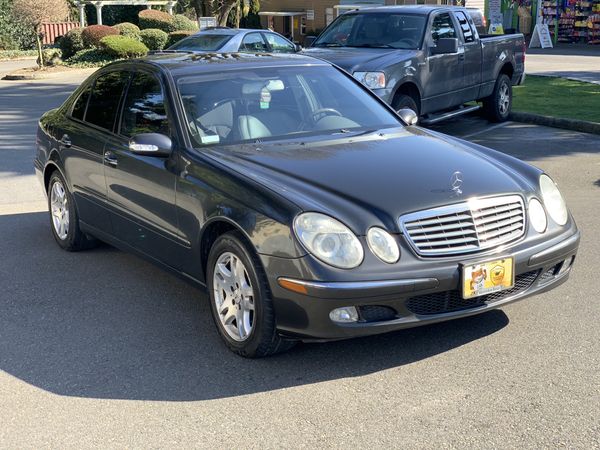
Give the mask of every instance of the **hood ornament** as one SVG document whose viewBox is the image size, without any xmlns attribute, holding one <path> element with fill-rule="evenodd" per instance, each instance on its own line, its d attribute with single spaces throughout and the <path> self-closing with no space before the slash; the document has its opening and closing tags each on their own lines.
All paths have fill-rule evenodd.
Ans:
<svg viewBox="0 0 600 450">
<path fill-rule="evenodd" d="M 450 184 L 452 190 L 457 196 L 462 194 L 463 192 L 461 189 L 463 182 L 463 176 L 462 172 L 458 171 L 456 171 L 451 175 Z"/>
</svg>

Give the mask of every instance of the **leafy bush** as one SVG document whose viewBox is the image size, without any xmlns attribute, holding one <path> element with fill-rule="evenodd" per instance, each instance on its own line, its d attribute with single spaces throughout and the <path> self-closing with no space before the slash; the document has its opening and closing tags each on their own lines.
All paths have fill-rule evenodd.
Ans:
<svg viewBox="0 0 600 450">
<path fill-rule="evenodd" d="M 165 46 L 169 38 L 168 34 L 163 31 L 159 29 L 145 29 L 140 32 L 140 38 L 142 43 L 151 50 L 162 50 Z"/>
<path fill-rule="evenodd" d="M 139 13 L 139 24 L 141 29 L 159 29 L 167 33 L 171 32 L 176 31 L 175 24 L 173 18 L 170 14 L 157 10 L 150 9 L 146 9 Z"/>
<path fill-rule="evenodd" d="M 184 38 L 194 34 L 196 33 L 193 31 L 175 31 L 168 34 L 168 40 L 166 46 L 167 48 L 173 45 L 177 42 Z"/>
<path fill-rule="evenodd" d="M 0 48 L 7 50 L 13 50 L 22 49 L 20 50 L 33 49 L 36 47 L 36 38 L 35 33 L 30 24 L 26 21 L 24 17 L 20 17 L 13 13 L 13 0 L 0 0 Z"/>
<path fill-rule="evenodd" d="M 17 50 L 18 48 L 18 44 L 9 36 L 4 34 L 0 34 L 0 50 Z"/>
<path fill-rule="evenodd" d="M 173 22 L 175 27 L 175 31 L 198 31 L 198 27 L 197 23 L 191 20 L 185 16 L 180 14 L 176 14 L 178 15 L 173 16 Z"/>
<path fill-rule="evenodd" d="M 106 54 L 103 50 L 95 48 L 90 49 L 85 49 L 78 52 L 73 56 L 64 62 L 66 66 L 81 68 L 101 67 L 115 60 L 113 58 Z"/>
<path fill-rule="evenodd" d="M 58 65 L 62 63 L 62 51 L 58 48 L 47 48 L 42 50 L 42 52 L 45 66 L 53 66 Z M 37 64 L 40 65 L 39 57 L 38 55 Z"/>
<path fill-rule="evenodd" d="M 123 36 L 106 36 L 100 40 L 100 48 L 107 54 L 115 58 L 129 58 L 142 57 L 148 53 L 148 48 L 142 43 L 134 39 Z"/>
<path fill-rule="evenodd" d="M 69 31 L 63 36 L 59 39 L 58 44 L 62 52 L 63 58 L 65 59 L 69 58 L 78 52 L 85 48 L 82 37 L 83 28 L 74 28 Z"/>
<path fill-rule="evenodd" d="M 83 43 L 85 48 L 98 47 L 101 39 L 107 36 L 114 35 L 119 35 L 119 31 L 112 27 L 104 25 L 92 25 L 85 28 L 82 32 L 82 37 Z"/>
<path fill-rule="evenodd" d="M 128 22 L 124 22 L 113 26 L 113 28 L 117 29 L 122 36 L 128 37 L 133 39 L 140 40 L 140 28 L 136 25 Z"/>
</svg>

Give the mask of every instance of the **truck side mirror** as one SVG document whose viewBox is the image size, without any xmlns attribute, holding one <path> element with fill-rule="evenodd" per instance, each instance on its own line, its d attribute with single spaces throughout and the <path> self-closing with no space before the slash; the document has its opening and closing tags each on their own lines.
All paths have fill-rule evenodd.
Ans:
<svg viewBox="0 0 600 450">
<path fill-rule="evenodd" d="M 441 54 L 445 54 L 456 53 L 458 52 L 458 38 L 439 38 L 435 47 L 431 47 L 431 55 Z"/>
</svg>

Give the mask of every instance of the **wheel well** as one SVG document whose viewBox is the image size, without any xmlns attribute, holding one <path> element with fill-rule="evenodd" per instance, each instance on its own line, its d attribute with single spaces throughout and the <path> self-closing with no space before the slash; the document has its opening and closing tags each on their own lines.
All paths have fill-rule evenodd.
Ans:
<svg viewBox="0 0 600 450">
<path fill-rule="evenodd" d="M 418 87 L 414 83 L 408 82 L 401 85 L 396 91 L 392 104 L 393 105 L 395 104 L 400 95 L 407 95 L 411 97 L 416 103 L 420 111 L 421 105 L 420 93 Z"/>
<path fill-rule="evenodd" d="M 229 222 L 222 220 L 216 220 L 208 225 L 202 234 L 200 245 L 202 270 L 205 276 L 209 253 L 212 246 L 218 237 L 230 231 L 238 231 L 237 227 Z"/>
<path fill-rule="evenodd" d="M 501 69 L 499 73 L 500 74 L 506 74 L 512 81 L 512 78 L 514 71 L 513 67 L 511 63 L 506 63 Z"/>
<path fill-rule="evenodd" d="M 44 173 L 44 186 L 47 193 L 49 191 L 48 190 L 50 179 L 52 175 L 58 168 L 54 164 L 50 164 L 45 168 Z"/>
</svg>

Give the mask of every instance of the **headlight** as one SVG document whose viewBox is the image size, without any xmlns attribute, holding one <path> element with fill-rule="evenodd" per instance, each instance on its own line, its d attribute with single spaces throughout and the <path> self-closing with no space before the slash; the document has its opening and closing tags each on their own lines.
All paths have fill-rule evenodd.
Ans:
<svg viewBox="0 0 600 450">
<path fill-rule="evenodd" d="M 537 232 L 542 233 L 546 230 L 547 222 L 546 214 L 542 205 L 537 199 L 531 199 L 529 203 L 529 216 L 531 223 L 533 227 Z"/>
<path fill-rule="evenodd" d="M 310 253 L 327 264 L 340 268 L 348 269 L 356 267 L 363 261 L 364 252 L 361 243 L 350 229 L 340 222 L 330 217 L 323 214 L 310 212 L 298 215 L 294 222 L 294 229 L 298 238 Z"/>
<path fill-rule="evenodd" d="M 558 188 L 551 178 L 544 174 L 540 176 L 540 189 L 542 194 L 542 198 L 547 211 L 551 218 L 559 225 L 565 225 L 568 218 L 568 211 L 564 200 Z"/>
<path fill-rule="evenodd" d="M 353 75 L 355 78 L 366 86 L 371 89 L 381 88 L 385 88 L 386 84 L 385 74 L 382 72 L 354 72 Z"/>
<path fill-rule="evenodd" d="M 367 242 L 370 249 L 375 255 L 383 261 L 390 264 L 397 262 L 400 256 L 400 252 L 396 240 L 389 233 L 382 229 L 374 227 L 370 229 L 367 234 Z"/>
</svg>

